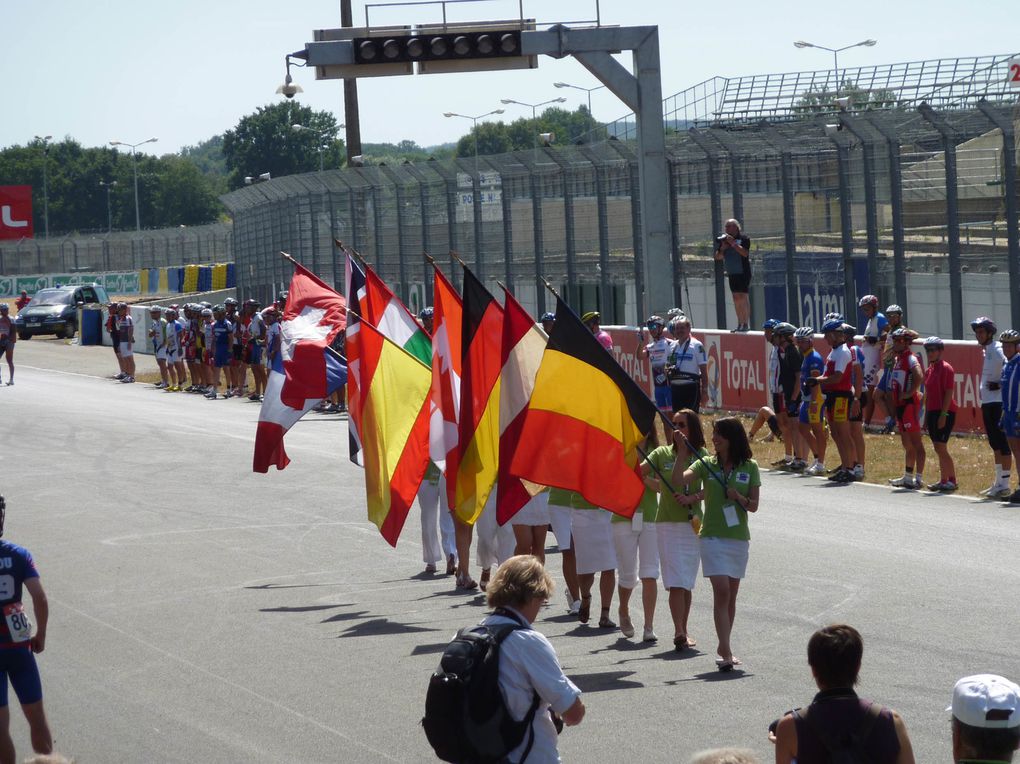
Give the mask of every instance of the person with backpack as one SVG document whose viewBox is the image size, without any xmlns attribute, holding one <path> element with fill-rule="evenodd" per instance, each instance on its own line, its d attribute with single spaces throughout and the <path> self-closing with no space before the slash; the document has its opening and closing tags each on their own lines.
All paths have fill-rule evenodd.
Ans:
<svg viewBox="0 0 1020 764">
<path fill-rule="evenodd" d="M 893 710 L 857 696 L 853 688 L 857 684 L 863 653 L 863 639 L 857 630 L 847 624 L 834 624 L 815 631 L 808 643 L 808 662 L 819 691 L 810 705 L 789 712 L 771 725 L 769 737 L 775 745 L 775 764 L 874 764 L 913 764 L 915 758 L 903 719 Z"/>
<path fill-rule="evenodd" d="M 447 762 L 505 762 L 539 764 L 558 763 L 557 737 L 560 727 L 580 724 L 586 714 L 580 691 L 564 674 L 551 642 L 531 626 L 553 593 L 553 581 L 539 560 L 532 555 L 515 555 L 497 568 L 486 590 L 488 605 L 495 610 L 477 626 L 461 630 L 445 651 L 438 670 L 430 680 L 423 727 L 438 757 Z"/>
</svg>

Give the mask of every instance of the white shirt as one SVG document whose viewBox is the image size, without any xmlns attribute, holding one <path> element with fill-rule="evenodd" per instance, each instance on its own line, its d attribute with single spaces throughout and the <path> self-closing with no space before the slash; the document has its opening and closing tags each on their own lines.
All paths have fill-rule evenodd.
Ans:
<svg viewBox="0 0 1020 764">
<path fill-rule="evenodd" d="M 533 721 L 534 742 L 526 760 L 527 764 L 557 764 L 560 760 L 557 748 L 557 733 L 549 713 L 550 707 L 560 715 L 568 710 L 581 695 L 581 691 L 564 675 L 553 647 L 546 637 L 533 629 L 519 629 L 506 637 L 500 649 L 499 684 L 508 708 L 513 717 L 519 720 L 524 718 L 533 700 L 533 693 L 537 692 L 541 699 Z M 520 746 L 510 753 L 509 760 L 518 763 L 531 737 L 529 732 Z M 481 621 L 485 625 L 514 623 L 514 619 L 494 614 Z"/>
<path fill-rule="evenodd" d="M 673 343 L 673 341 L 661 335 L 660 338 L 644 345 L 648 353 L 653 376 L 656 378 L 656 384 L 665 385 L 666 381 L 664 376 L 660 384 L 658 379 L 659 375 L 663 375 L 669 351 Z"/>
<path fill-rule="evenodd" d="M 781 394 L 782 390 L 780 382 L 780 377 L 781 363 L 778 348 L 772 344 L 769 356 L 769 384 L 770 392 L 774 394 Z"/>
<path fill-rule="evenodd" d="M 707 365 L 707 356 L 703 344 L 693 337 L 689 337 L 686 341 L 675 340 L 671 345 L 668 357 L 670 363 L 677 367 L 675 371 L 697 375 L 702 373 L 701 367 Z"/>
<path fill-rule="evenodd" d="M 989 390 L 988 382 L 1000 383 L 1005 358 L 1002 349 L 1001 342 L 994 341 L 983 346 L 984 357 L 981 376 L 980 395 L 981 404 L 1002 402 L 1002 389 Z"/>
</svg>

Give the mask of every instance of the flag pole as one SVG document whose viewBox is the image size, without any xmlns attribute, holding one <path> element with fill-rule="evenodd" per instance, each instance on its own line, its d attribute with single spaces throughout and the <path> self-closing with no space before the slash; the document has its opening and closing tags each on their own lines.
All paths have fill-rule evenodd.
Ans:
<svg viewBox="0 0 1020 764">
<path fill-rule="evenodd" d="M 345 253 L 352 255 L 355 259 L 359 261 L 362 266 L 367 266 L 369 265 L 363 256 L 355 249 L 346 245 L 340 240 L 334 237 L 334 245 L 341 249 Z"/>
<path fill-rule="evenodd" d="M 674 496 L 677 492 L 671 483 L 653 462 L 649 460 L 649 455 L 639 446 L 635 447 L 645 461 L 657 475 L 659 479 Z M 696 534 L 700 532 L 700 522 L 696 522 L 696 517 L 688 504 L 688 520 Z M 687 486 L 685 486 L 685 495 L 687 495 L 686 490 Z"/>
<path fill-rule="evenodd" d="M 560 299 L 558 292 L 553 288 L 547 279 L 543 276 L 539 276 L 539 278 L 547 289 L 558 299 Z"/>
<path fill-rule="evenodd" d="M 666 415 L 661 410 L 657 409 L 657 412 L 669 429 L 671 431 L 679 434 L 691 453 L 695 456 L 696 460 L 700 462 L 725 491 L 727 487 L 726 483 L 722 479 L 713 468 L 708 465 L 700 455 L 697 450 L 682 431 L 678 430 Z"/>
</svg>

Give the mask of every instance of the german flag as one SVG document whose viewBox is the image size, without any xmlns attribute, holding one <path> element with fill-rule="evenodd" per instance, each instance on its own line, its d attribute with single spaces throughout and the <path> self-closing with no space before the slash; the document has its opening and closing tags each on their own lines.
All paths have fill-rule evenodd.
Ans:
<svg viewBox="0 0 1020 764">
<path fill-rule="evenodd" d="M 632 515 L 644 492 L 644 485 L 637 470 L 638 461 L 637 446 L 654 425 L 656 409 L 653 403 L 564 302 L 558 298 L 555 323 L 541 362 L 510 469 L 511 474 L 536 483 L 578 492 L 590 503 L 627 517 Z"/>
</svg>

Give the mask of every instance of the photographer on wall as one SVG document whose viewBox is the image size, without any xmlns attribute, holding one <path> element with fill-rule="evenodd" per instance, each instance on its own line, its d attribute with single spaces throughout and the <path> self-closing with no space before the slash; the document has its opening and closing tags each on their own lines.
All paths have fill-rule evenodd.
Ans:
<svg viewBox="0 0 1020 764">
<path fill-rule="evenodd" d="M 714 259 L 723 261 L 725 272 L 728 279 L 737 320 L 737 326 L 734 332 L 749 332 L 750 314 L 749 290 L 752 272 L 749 256 L 751 239 L 742 233 L 739 221 L 730 218 L 725 224 L 725 233 L 717 237 Z"/>
</svg>

